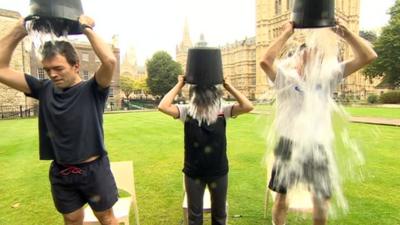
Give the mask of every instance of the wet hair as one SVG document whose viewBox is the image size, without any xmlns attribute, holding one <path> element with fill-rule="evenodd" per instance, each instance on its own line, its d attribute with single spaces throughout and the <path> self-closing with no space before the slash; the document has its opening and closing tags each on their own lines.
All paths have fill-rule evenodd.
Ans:
<svg viewBox="0 0 400 225">
<path fill-rule="evenodd" d="M 76 50 L 70 42 L 64 41 L 57 41 L 51 42 L 53 41 L 47 41 L 43 46 L 42 51 L 41 49 L 42 60 L 44 60 L 52 58 L 58 54 L 59 54 L 65 57 L 68 63 L 72 66 L 77 65 L 75 64 L 79 63 L 79 58 L 78 54 Z"/>
<path fill-rule="evenodd" d="M 189 88 L 189 113 L 193 118 L 198 120 L 200 125 L 202 122 L 206 122 L 207 124 L 211 124 L 215 122 L 218 116 L 219 111 L 221 108 L 221 104 L 222 100 L 223 92 L 221 85 L 202 87 L 204 86 L 191 85 Z"/>
<path fill-rule="evenodd" d="M 219 88 L 216 86 L 209 86 L 205 87 L 194 85 L 189 87 L 189 94 L 190 98 L 192 101 L 192 103 L 198 107 L 202 108 L 206 108 L 212 105 L 216 100 L 220 99 L 223 95 L 223 91 Z"/>
</svg>

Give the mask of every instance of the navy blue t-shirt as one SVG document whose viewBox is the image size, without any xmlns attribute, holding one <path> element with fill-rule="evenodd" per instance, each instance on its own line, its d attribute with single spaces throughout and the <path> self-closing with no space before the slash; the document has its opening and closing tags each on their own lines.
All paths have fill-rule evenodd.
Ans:
<svg viewBox="0 0 400 225">
<path fill-rule="evenodd" d="M 93 156 L 99 155 L 100 156 L 107 154 L 104 144 L 103 121 L 103 114 L 106 101 L 108 96 L 109 88 L 101 88 L 97 83 L 94 77 L 87 81 L 83 81 L 66 90 L 62 90 L 56 87 L 50 79 L 41 80 L 29 75 L 25 75 L 26 80 L 31 91 L 31 94 L 25 94 L 39 100 L 39 134 L 40 156 L 40 160 L 54 160 L 58 163 L 63 164 L 77 164 Z"/>
</svg>

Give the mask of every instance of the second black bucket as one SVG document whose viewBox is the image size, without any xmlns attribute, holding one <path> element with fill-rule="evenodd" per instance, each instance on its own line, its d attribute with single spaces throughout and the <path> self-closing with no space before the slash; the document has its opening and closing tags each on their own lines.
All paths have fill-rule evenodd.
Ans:
<svg viewBox="0 0 400 225">
<path fill-rule="evenodd" d="M 188 49 L 188 54 L 185 79 L 187 83 L 205 87 L 207 86 L 211 86 L 223 83 L 223 77 L 222 62 L 221 53 L 220 49 L 216 48 L 202 47 L 195 48 Z"/>
<path fill-rule="evenodd" d="M 335 26 L 335 0 L 295 0 L 292 17 L 294 24 L 295 28 L 313 28 L 328 27 Z"/>
<path fill-rule="evenodd" d="M 78 19 L 83 13 L 82 5 L 80 0 L 30 0 L 30 14 L 25 20 L 27 21 L 32 20 L 33 24 L 33 29 L 45 32 L 54 32 L 58 36 L 66 34 L 70 35 L 82 33 L 80 28 Z"/>
</svg>

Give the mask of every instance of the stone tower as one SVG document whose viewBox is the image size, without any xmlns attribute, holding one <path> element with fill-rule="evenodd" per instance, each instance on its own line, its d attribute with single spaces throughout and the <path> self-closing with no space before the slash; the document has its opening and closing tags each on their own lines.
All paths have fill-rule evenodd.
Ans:
<svg viewBox="0 0 400 225">
<path fill-rule="evenodd" d="M 188 49 L 192 47 L 192 42 L 190 37 L 188 21 L 185 19 L 184 29 L 183 36 L 181 43 L 176 47 L 176 61 L 180 63 L 182 66 L 183 71 L 185 71 L 186 67 L 186 63 L 188 54 Z"/>
<path fill-rule="evenodd" d="M 128 46 L 128 47 L 123 57 L 123 58 L 121 66 L 121 75 L 130 76 L 134 77 L 137 73 L 137 64 L 135 48 L 132 46 Z"/>
</svg>

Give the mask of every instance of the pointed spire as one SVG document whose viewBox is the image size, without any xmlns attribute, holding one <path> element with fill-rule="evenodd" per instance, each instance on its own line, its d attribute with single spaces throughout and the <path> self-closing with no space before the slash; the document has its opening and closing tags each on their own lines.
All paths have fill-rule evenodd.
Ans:
<svg viewBox="0 0 400 225">
<path fill-rule="evenodd" d="M 208 44 L 205 40 L 204 34 L 202 33 L 201 33 L 199 42 L 196 43 L 196 46 L 199 47 L 207 47 L 207 43 Z"/>
<path fill-rule="evenodd" d="M 185 19 L 184 30 L 183 37 L 181 45 L 181 47 L 185 48 L 189 48 L 192 47 L 192 42 L 190 38 L 189 28 L 187 16 Z"/>
</svg>

